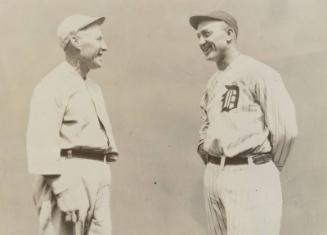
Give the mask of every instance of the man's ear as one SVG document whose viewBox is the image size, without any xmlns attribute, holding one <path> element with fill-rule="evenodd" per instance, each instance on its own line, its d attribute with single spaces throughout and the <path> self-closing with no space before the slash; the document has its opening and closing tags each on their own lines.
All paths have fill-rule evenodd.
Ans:
<svg viewBox="0 0 327 235">
<path fill-rule="evenodd" d="M 233 37 L 234 33 L 233 29 L 232 29 L 228 27 L 227 29 L 226 27 L 226 32 L 228 37 L 227 38 L 227 42 L 229 45 L 232 41 L 234 36 Z"/>
<path fill-rule="evenodd" d="M 72 34 L 74 35 L 71 35 L 70 40 L 71 45 L 75 48 L 78 49 L 79 49 L 80 44 L 79 43 L 79 38 L 76 34 Z"/>
</svg>

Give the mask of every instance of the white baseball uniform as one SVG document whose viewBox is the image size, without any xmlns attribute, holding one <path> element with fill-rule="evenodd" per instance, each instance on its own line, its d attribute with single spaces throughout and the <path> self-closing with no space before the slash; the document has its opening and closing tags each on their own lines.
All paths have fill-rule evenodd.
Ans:
<svg viewBox="0 0 327 235">
<path fill-rule="evenodd" d="M 98 235 L 111 234 L 111 223 L 109 202 L 110 180 L 110 166 L 102 161 L 75 158 L 69 159 L 61 157 L 61 149 L 94 149 L 98 150 L 107 149 L 118 154 L 109 119 L 107 115 L 100 87 L 91 79 L 84 80 L 71 65 L 64 61 L 53 70 L 38 84 L 33 93 L 27 133 L 27 146 L 28 164 L 30 173 L 36 175 L 34 197 L 39 213 L 39 234 L 46 235 L 64 235 L 73 234 L 74 225 L 65 223 L 63 212 L 56 205 L 56 200 L 53 194 L 58 194 L 68 189 L 72 190 L 76 195 L 78 189 L 79 198 L 74 198 L 71 200 L 80 200 L 84 197 L 82 212 L 86 230 L 88 235 Z M 43 175 L 60 175 L 59 179 L 55 180 L 50 188 L 44 179 Z"/>
<path fill-rule="evenodd" d="M 204 184 L 209 230 L 211 235 L 275 235 L 279 234 L 280 221 L 281 217 L 282 199 L 278 168 L 281 169 L 284 165 L 289 153 L 292 142 L 297 133 L 297 127 L 294 108 L 293 104 L 284 86 L 280 76 L 274 69 L 246 55 L 239 55 L 225 70 L 216 72 L 209 81 L 206 91 L 201 102 L 201 107 L 204 111 L 204 123 L 200 130 L 200 139 L 199 146 L 201 145 L 206 154 L 199 152 L 203 159 L 207 158 L 208 154 L 216 157 L 231 158 L 238 156 L 249 158 L 248 164 L 222 166 L 208 162 L 205 169 Z M 254 164 L 250 157 L 267 153 L 271 154 L 273 160 L 262 164 Z"/>
</svg>

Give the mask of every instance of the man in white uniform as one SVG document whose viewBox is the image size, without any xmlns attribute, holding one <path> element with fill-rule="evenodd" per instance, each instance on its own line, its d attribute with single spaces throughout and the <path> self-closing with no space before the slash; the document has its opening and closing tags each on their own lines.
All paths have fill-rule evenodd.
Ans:
<svg viewBox="0 0 327 235">
<path fill-rule="evenodd" d="M 102 55 L 107 49 L 100 27 L 106 18 L 102 17 L 97 18 L 83 15 L 73 15 L 62 21 L 58 28 L 58 35 L 59 43 L 65 54 L 65 61 L 56 67 L 42 79 L 33 91 L 27 134 L 27 149 L 29 172 L 36 175 L 34 197 L 39 213 L 39 234 L 48 235 L 69 235 L 73 234 L 104 235 L 111 235 L 111 224 L 109 200 L 111 176 L 109 162 L 117 160 L 118 155 L 111 127 L 100 88 L 88 75 L 89 70 L 102 67 Z"/>
<path fill-rule="evenodd" d="M 274 69 L 248 56 L 241 54 L 238 50 L 236 44 L 238 33 L 238 25 L 234 17 L 223 11 L 216 11 L 206 15 L 199 15 L 190 17 L 190 24 L 196 30 L 200 46 L 207 60 L 215 62 L 217 66 L 217 71 L 210 79 L 200 105 L 204 112 L 203 125 L 200 130 L 200 139 L 198 147 L 198 152 L 206 165 L 204 180 L 204 188 L 208 224 L 210 235 L 279 235 L 282 207 L 282 196 L 278 169 L 282 170 L 289 153 L 293 140 L 297 133 L 297 128 L 294 107 L 280 76 Z"/>
</svg>

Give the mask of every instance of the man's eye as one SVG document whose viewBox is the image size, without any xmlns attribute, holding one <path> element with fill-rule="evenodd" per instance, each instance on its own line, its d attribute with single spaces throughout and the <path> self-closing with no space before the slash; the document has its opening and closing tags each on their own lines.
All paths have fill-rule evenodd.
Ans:
<svg viewBox="0 0 327 235">
<path fill-rule="evenodd" d="M 205 37 L 208 37 L 212 34 L 209 32 L 204 32 L 201 34 Z"/>
</svg>

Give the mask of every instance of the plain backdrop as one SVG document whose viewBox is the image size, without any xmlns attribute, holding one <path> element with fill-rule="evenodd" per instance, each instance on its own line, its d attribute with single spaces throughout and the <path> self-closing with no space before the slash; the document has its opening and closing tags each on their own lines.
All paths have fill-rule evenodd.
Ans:
<svg viewBox="0 0 327 235">
<path fill-rule="evenodd" d="M 111 199 L 114 235 L 198 235 L 207 233 L 202 188 L 203 165 L 196 152 L 201 113 L 198 105 L 208 79 L 216 70 L 215 65 L 206 61 L 199 48 L 195 33 L 188 23 L 189 16 L 218 9 L 227 10 L 237 18 L 239 23 L 239 47 L 241 51 L 270 65 L 280 72 L 296 106 L 299 129 L 299 136 L 285 168 L 281 175 L 284 200 L 283 210 L 282 235 L 327 235 L 326 179 L 327 175 L 326 125 L 327 47 L 326 12 L 327 2 L 322 0 L 227 0 L 223 1 L 211 0 L 91 0 L 87 1 L 49 0 L 0 0 L 0 108 L 0 235 L 37 234 L 37 216 L 32 200 L 32 178 L 27 171 L 25 148 L 25 135 L 32 89 L 45 74 L 62 61 L 63 55 L 57 44 L 56 27 L 62 19 L 72 14 L 81 13 L 96 16 L 106 16 L 107 20 L 102 28 L 109 50 L 106 54 L 103 68 L 90 74 L 102 87 L 121 157 L 112 167 L 113 182 Z"/>
</svg>

